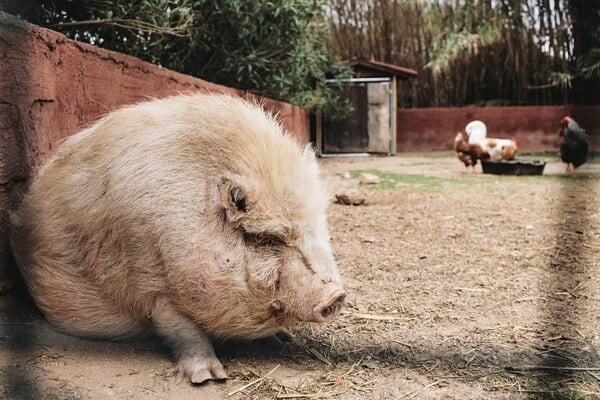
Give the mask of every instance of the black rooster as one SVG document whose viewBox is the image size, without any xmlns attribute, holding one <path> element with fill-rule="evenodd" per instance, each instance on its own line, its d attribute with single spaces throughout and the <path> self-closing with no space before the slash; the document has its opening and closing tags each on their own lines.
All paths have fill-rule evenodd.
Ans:
<svg viewBox="0 0 600 400">
<path fill-rule="evenodd" d="M 563 140 L 560 146 L 560 154 L 561 160 L 567 164 L 566 171 L 568 173 L 573 177 L 575 176 L 575 169 L 584 164 L 587 160 L 589 149 L 589 138 L 585 130 L 580 127 L 576 121 L 569 116 L 565 116 L 560 122 L 561 126 L 560 135 L 563 139 Z"/>
</svg>

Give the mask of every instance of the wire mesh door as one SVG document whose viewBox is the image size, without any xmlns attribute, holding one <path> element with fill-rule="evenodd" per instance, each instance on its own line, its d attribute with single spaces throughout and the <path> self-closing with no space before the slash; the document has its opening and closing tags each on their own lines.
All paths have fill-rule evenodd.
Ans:
<svg viewBox="0 0 600 400">
<path fill-rule="evenodd" d="M 321 115 L 321 123 L 320 151 L 321 155 L 362 154 L 392 154 L 392 142 L 393 138 L 391 113 L 392 107 L 392 101 L 391 78 L 356 78 L 345 81 L 340 94 L 351 102 L 353 110 L 349 117 L 341 121 L 332 121 L 332 115 Z"/>
</svg>

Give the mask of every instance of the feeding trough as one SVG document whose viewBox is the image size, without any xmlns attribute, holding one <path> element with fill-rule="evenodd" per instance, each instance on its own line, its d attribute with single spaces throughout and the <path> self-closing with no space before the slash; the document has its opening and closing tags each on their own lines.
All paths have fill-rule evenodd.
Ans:
<svg viewBox="0 0 600 400">
<path fill-rule="evenodd" d="M 517 159 L 506 161 L 496 160 L 481 160 L 483 173 L 506 175 L 542 175 L 546 162 L 539 160 L 522 160 Z"/>
</svg>

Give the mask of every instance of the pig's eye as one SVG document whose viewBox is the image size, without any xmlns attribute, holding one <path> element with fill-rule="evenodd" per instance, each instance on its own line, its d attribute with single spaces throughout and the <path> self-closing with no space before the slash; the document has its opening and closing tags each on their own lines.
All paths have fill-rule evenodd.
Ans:
<svg viewBox="0 0 600 400">
<path fill-rule="evenodd" d="M 285 244 L 284 240 L 274 235 L 266 234 L 261 234 L 247 233 L 247 231 L 244 235 L 244 240 L 249 244 L 259 247 L 274 247 L 286 245 Z"/>
</svg>

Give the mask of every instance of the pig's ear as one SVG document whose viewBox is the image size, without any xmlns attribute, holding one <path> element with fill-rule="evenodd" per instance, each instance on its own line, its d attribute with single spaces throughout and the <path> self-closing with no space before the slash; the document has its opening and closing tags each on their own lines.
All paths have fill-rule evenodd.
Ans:
<svg viewBox="0 0 600 400">
<path fill-rule="evenodd" d="M 251 191 L 249 183 L 243 177 L 236 175 L 228 175 L 223 177 L 219 183 L 219 193 L 222 203 L 227 215 L 228 219 L 234 222 L 238 221 L 249 211 L 249 199 L 251 196 Z"/>
</svg>

